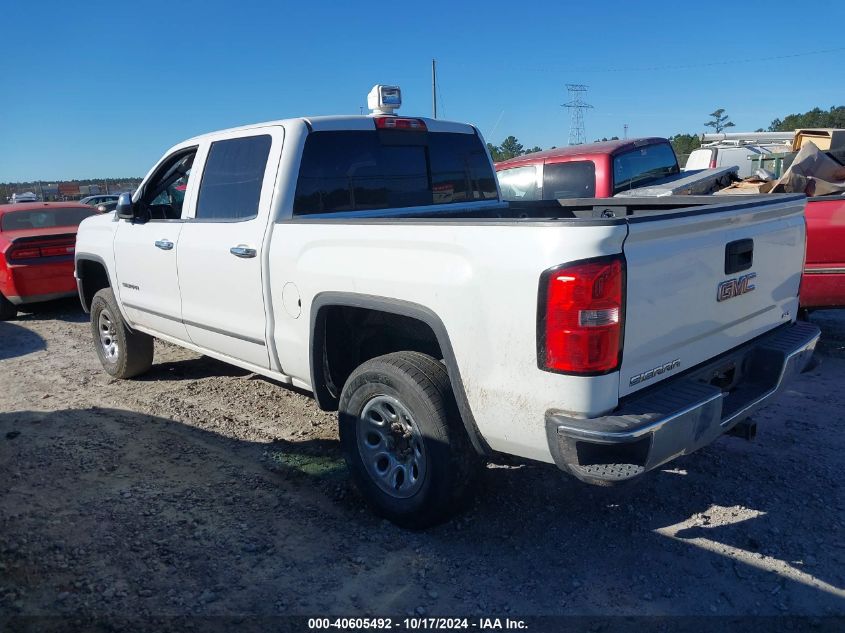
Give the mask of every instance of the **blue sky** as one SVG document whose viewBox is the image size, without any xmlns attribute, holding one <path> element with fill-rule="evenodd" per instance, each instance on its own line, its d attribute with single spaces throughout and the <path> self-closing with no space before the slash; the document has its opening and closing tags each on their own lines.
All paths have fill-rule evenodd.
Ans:
<svg viewBox="0 0 845 633">
<path fill-rule="evenodd" d="M 845 3 L 819 0 L 809 3 L 746 0 L 738 3 L 654 2 L 455 2 L 385 3 L 157 1 L 133 2 L 49 2 L 12 0 L 5 5 L 0 60 L 0 181 L 142 176 L 170 145 L 199 133 L 247 123 L 303 115 L 357 113 L 373 83 L 394 83 L 403 87 L 403 114 L 431 115 L 430 59 L 437 58 L 441 117 L 476 123 L 488 140 L 497 143 L 511 133 L 527 146 L 565 145 L 568 139 L 565 83 L 588 84 L 587 140 L 621 134 L 626 122 L 631 136 L 700 132 L 709 112 L 724 106 L 740 131 L 766 127 L 777 116 L 845 103 L 845 42 L 838 36 L 845 17 Z"/>
</svg>

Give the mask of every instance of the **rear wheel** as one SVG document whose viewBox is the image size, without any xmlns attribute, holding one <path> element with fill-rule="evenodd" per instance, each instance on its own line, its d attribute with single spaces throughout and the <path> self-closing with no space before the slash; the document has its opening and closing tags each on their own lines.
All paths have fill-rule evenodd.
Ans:
<svg viewBox="0 0 845 633">
<path fill-rule="evenodd" d="M 416 352 L 398 352 L 371 359 L 356 369 L 345 383 L 339 406 L 341 446 L 354 481 L 368 502 L 378 514 L 403 527 L 421 529 L 443 521 L 463 507 L 472 490 L 474 481 L 483 462 L 471 446 L 456 406 L 446 368 L 432 357 Z"/>
<path fill-rule="evenodd" d="M 132 331 L 124 322 L 111 289 L 106 287 L 95 294 L 91 304 L 91 325 L 95 348 L 105 371 L 114 377 L 124 379 L 136 376 L 145 372 L 151 367 L 153 358 L 153 338 L 141 332 Z"/>
<path fill-rule="evenodd" d="M 0 321 L 6 320 L 10 320 L 16 316 L 18 311 L 16 306 L 9 301 L 6 297 L 0 294 Z"/>
</svg>

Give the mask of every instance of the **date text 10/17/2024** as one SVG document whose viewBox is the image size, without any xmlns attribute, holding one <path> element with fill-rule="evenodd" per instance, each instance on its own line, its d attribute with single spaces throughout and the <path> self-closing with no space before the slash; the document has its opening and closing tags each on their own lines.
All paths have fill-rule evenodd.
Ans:
<svg viewBox="0 0 845 633">
<path fill-rule="evenodd" d="M 411 617 L 399 619 L 371 617 L 354 617 L 350 618 L 308 618 L 308 630 L 364 630 L 377 631 L 400 630 L 522 630 L 529 628 L 524 620 L 507 618 L 479 618 L 475 619 L 463 618 Z"/>
</svg>

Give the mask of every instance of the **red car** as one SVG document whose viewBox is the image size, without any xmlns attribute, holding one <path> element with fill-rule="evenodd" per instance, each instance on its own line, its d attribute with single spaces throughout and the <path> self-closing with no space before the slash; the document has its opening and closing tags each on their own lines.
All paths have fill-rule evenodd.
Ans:
<svg viewBox="0 0 845 633">
<path fill-rule="evenodd" d="M 807 223 L 807 248 L 804 275 L 802 279 L 800 302 L 802 308 L 811 309 L 835 307 L 845 307 L 845 196 L 826 196 L 809 198 L 805 212 Z"/>
<path fill-rule="evenodd" d="M 0 320 L 12 319 L 16 314 L 20 305 L 75 295 L 77 291 L 74 275 L 74 254 L 77 229 L 80 222 L 87 217 L 98 213 L 95 208 L 77 203 L 53 203 L 36 202 L 0 205 Z"/>
</svg>

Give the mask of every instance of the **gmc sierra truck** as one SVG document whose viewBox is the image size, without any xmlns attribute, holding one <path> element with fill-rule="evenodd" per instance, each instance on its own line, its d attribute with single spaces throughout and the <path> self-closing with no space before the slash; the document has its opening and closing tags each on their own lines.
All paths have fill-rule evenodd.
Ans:
<svg viewBox="0 0 845 633">
<path fill-rule="evenodd" d="M 151 368 L 154 336 L 313 393 L 321 409 L 338 411 L 340 442 L 353 479 L 375 511 L 400 525 L 419 529 L 445 519 L 467 499 L 480 466 L 496 452 L 554 464 L 583 481 L 602 485 L 632 479 L 727 433 L 750 434 L 749 414 L 775 396 L 809 361 L 820 331 L 796 319 L 805 237 L 804 196 L 780 195 L 734 201 L 711 197 L 596 199 L 509 203 L 501 200 L 491 160 L 479 131 L 471 125 L 397 115 L 399 89 L 378 85 L 370 94 L 371 115 L 294 118 L 203 135 L 173 146 L 151 170 L 133 196 L 122 195 L 115 213 L 85 219 L 79 230 L 75 256 L 79 295 L 90 316 L 94 346 L 106 373 L 128 379 Z"/>
</svg>

